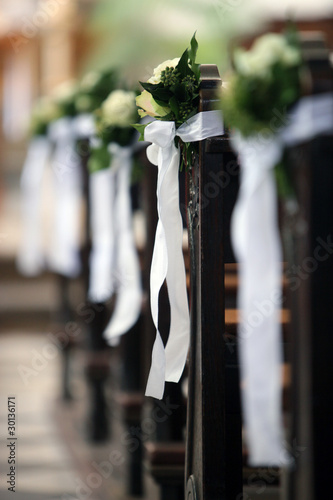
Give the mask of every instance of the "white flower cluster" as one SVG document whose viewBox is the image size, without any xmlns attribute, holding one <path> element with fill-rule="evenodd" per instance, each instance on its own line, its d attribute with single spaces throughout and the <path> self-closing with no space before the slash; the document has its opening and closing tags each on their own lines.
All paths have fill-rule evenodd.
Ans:
<svg viewBox="0 0 333 500">
<path fill-rule="evenodd" d="M 165 61 L 159 65 L 154 69 L 154 73 L 152 77 L 148 79 L 148 83 L 156 84 L 160 83 L 161 79 L 161 74 L 167 67 L 172 68 L 176 67 L 177 66 L 180 59 L 181 58 L 173 58 L 175 59 Z"/>
<path fill-rule="evenodd" d="M 104 124 L 108 126 L 128 127 L 132 124 L 137 112 L 135 97 L 136 97 L 135 93 L 131 91 L 119 90 L 115 90 L 109 94 L 109 95 L 102 105 L 102 116 Z"/>
<path fill-rule="evenodd" d="M 299 51 L 295 48 L 289 45 L 285 37 L 279 34 L 270 33 L 257 39 L 250 50 L 246 51 L 243 49 L 236 50 L 234 56 L 234 61 L 236 69 L 241 75 L 265 78 L 269 78 L 271 74 L 271 68 L 273 64 L 279 62 L 288 67 L 294 66 L 300 63 L 301 57 Z"/>
<path fill-rule="evenodd" d="M 72 99 L 75 95 L 77 91 L 77 82 L 74 80 L 69 80 L 62 83 L 55 88 L 52 95 L 56 102 L 60 104 Z"/>
<path fill-rule="evenodd" d="M 39 122 L 43 122 L 48 123 L 57 118 L 58 114 L 58 107 L 54 101 L 54 100 L 46 96 L 39 98 L 34 107 L 32 111 L 32 115 L 31 116 L 33 125 Z"/>
</svg>

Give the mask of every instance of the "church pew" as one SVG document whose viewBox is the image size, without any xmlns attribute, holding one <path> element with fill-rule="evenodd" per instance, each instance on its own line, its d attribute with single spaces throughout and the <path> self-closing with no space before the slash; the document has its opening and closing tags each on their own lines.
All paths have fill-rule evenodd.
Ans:
<svg viewBox="0 0 333 500">
<path fill-rule="evenodd" d="M 198 476 L 206 476 L 205 484 L 199 480 L 203 488 L 212 488 L 221 493 L 221 487 L 216 483 L 226 480 L 224 466 L 223 447 L 227 444 L 228 466 L 227 490 L 231 498 L 235 498 L 242 488 L 242 453 L 237 358 L 234 340 L 230 343 L 233 349 L 226 349 L 223 336 L 224 328 L 223 314 L 224 262 L 230 262 L 231 269 L 235 270 L 234 260 L 230 243 L 230 215 L 238 190 L 238 174 L 230 176 L 229 191 L 230 195 L 222 211 L 222 195 L 211 197 L 204 215 L 204 222 L 200 227 L 206 224 L 206 230 L 212 229 L 214 242 L 210 233 L 201 234 L 201 243 L 205 248 L 206 258 L 214 268 L 204 270 L 201 266 L 200 251 L 198 246 L 197 217 L 201 207 L 197 204 L 197 195 L 204 196 L 204 186 L 210 181 L 212 177 L 200 178 L 200 186 L 193 184 L 203 172 L 218 174 L 223 164 L 235 167 L 235 158 L 225 138 L 213 138 L 202 142 L 200 155 L 192 171 L 191 167 L 186 175 L 188 206 L 188 223 L 189 245 L 184 254 L 186 267 L 189 272 L 187 281 L 190 295 L 192 324 L 189 368 L 189 382 L 187 406 L 187 445 L 186 476 L 188 483 L 186 496 L 194 495 L 193 488 Z M 167 443 L 156 441 L 146 443 L 146 466 L 155 479 L 161 486 L 161 497 L 166 500 L 170 498 L 184 498 L 185 443 L 177 441 Z M 201 110 L 210 109 L 215 94 L 214 90 L 220 82 L 216 67 L 210 66 L 202 66 Z M 214 345 L 208 346 L 206 337 L 195 340 L 194 323 L 203 319 L 202 329 L 206 320 L 206 326 L 214 331 Z M 196 289 L 201 280 L 205 280 L 204 291 L 210 286 L 218 307 L 211 306 L 214 301 L 209 298 L 205 304 L 199 304 Z M 224 418 L 223 384 L 224 372 L 223 357 L 228 357 L 227 381 L 228 401 L 226 422 Z M 227 281 L 232 303 L 234 305 L 237 280 L 233 273 Z M 198 376 L 201 369 L 205 380 L 205 391 L 202 391 Z M 205 461 L 201 459 L 205 449 L 211 458 Z M 219 416 L 219 425 L 208 420 Z M 228 445 L 224 440 L 225 426 L 227 424 L 227 434 Z M 217 393 L 213 394 L 213 384 L 216 383 Z M 214 228 L 206 223 L 210 220 L 215 224 Z M 220 248 L 218 253 L 211 252 L 216 247 Z M 195 358 L 195 351 L 202 354 Z M 222 240 L 224 236 L 223 244 L 224 256 L 222 250 Z M 205 316 L 210 308 L 209 317 Z M 222 224 L 225 231 L 222 235 Z M 209 367 L 213 367 L 213 374 Z"/>
<path fill-rule="evenodd" d="M 225 263 L 234 261 L 230 240 L 230 217 L 238 190 L 237 166 L 227 136 L 208 139 L 199 143 L 199 156 L 187 173 L 188 199 L 188 223 L 191 266 L 191 341 L 189 357 L 189 378 L 187 416 L 185 479 L 185 495 L 200 499 L 221 498 L 235 498 L 242 493 L 242 446 L 237 349 L 237 343 L 226 341 L 221 333 L 225 331 Z M 216 95 L 216 89 L 222 84 L 215 65 L 201 65 L 201 74 L 200 111 L 212 109 Z M 204 202 L 209 192 L 207 187 L 213 178 L 218 179 L 221 171 L 227 173 L 227 167 L 232 160 L 235 168 L 224 188 L 216 186 L 215 196 L 209 196 L 208 203 Z"/>
</svg>

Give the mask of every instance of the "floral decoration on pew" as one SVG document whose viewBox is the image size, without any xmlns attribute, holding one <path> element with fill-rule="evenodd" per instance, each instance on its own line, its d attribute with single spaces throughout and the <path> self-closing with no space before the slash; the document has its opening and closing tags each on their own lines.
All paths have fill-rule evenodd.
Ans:
<svg viewBox="0 0 333 500">
<path fill-rule="evenodd" d="M 184 164 L 188 167 L 197 148 L 198 142 L 207 138 L 223 134 L 223 125 L 219 111 L 215 110 L 199 112 L 200 65 L 196 63 L 198 44 L 194 33 L 190 43 L 190 48 L 186 49 L 181 57 L 165 61 L 155 68 L 153 76 L 146 82 L 140 82 L 144 90 L 136 100 L 141 117 L 151 116 L 154 120 L 147 124 L 138 124 L 134 126 L 141 134 L 141 139 L 152 143 L 147 149 L 147 156 L 150 162 L 158 167 L 157 186 L 157 207 L 159 220 L 157 226 L 150 275 L 150 301 L 152 317 L 156 328 L 156 336 L 152 354 L 152 361 L 146 389 L 146 395 L 161 399 L 163 397 L 165 381 L 178 382 L 184 369 L 188 351 L 190 323 L 185 270 L 182 248 L 183 240 L 183 225 L 179 205 L 179 169 Z M 165 347 L 158 328 L 159 318 L 159 292 L 166 279 L 170 305 L 171 317 L 168 340 Z"/>
<path fill-rule="evenodd" d="M 150 116 L 158 120 L 167 121 L 173 121 L 177 128 L 186 122 L 198 112 L 199 98 L 200 74 L 200 65 L 196 63 L 196 56 L 198 48 L 198 44 L 194 33 L 190 43 L 190 48 L 185 50 L 181 57 L 165 61 L 157 66 L 154 70 L 154 74 L 149 78 L 147 82 L 140 82 L 144 90 L 141 93 L 136 100 L 140 117 Z M 185 148 L 183 154 L 183 160 L 186 165 L 186 157 L 189 157 L 193 148 L 193 143 L 185 143 Z M 141 135 L 139 140 L 144 140 L 144 131 L 147 124 L 134 125 L 139 131 Z M 176 147 L 179 143 L 180 139 L 176 136 L 175 141 Z"/>
<path fill-rule="evenodd" d="M 136 132 L 132 125 L 139 117 L 135 99 L 137 95 L 136 91 L 131 90 L 115 89 L 108 96 L 94 113 L 97 140 L 95 145 L 91 145 L 91 154 L 88 163 L 88 167 L 91 173 L 109 167 L 111 159 L 110 144 L 114 143 L 122 147 L 126 147 L 132 144 L 136 136 Z"/>
<path fill-rule="evenodd" d="M 96 136 L 90 141 L 90 156 L 88 161 L 90 194 L 90 212 L 92 232 L 92 249 L 90 261 L 90 278 L 88 297 L 94 302 L 105 302 L 115 294 L 115 304 L 111 318 L 103 333 L 106 340 L 110 345 L 116 345 L 119 341 L 120 336 L 128 332 L 137 321 L 140 314 L 142 302 L 142 292 L 140 266 L 133 230 L 131 194 L 130 190 L 134 163 L 133 156 L 137 141 L 138 132 L 131 125 L 139 118 L 135 99 L 138 91 L 114 88 L 94 113 Z"/>
<path fill-rule="evenodd" d="M 23 275 L 30 276 L 37 275 L 45 269 L 46 261 L 46 256 L 42 237 L 41 196 L 43 173 L 46 168 L 52 152 L 52 146 L 48 136 L 50 124 L 59 117 L 59 109 L 52 98 L 48 96 L 43 96 L 36 100 L 33 107 L 28 128 L 29 140 L 26 156 L 23 166 L 20 182 L 20 188 L 22 227 L 22 235 L 17 256 L 17 267 Z"/>
<path fill-rule="evenodd" d="M 269 33 L 257 38 L 250 49 L 236 48 L 233 55 L 234 70 L 231 74 L 230 79 L 221 94 L 221 105 L 224 119 L 228 126 L 237 130 L 244 137 L 256 137 L 258 141 L 264 142 L 269 136 L 274 136 L 287 124 L 289 111 L 301 96 L 305 81 L 305 71 L 297 32 L 290 28 L 285 34 Z M 279 194 L 283 197 L 293 196 L 293 189 L 289 174 L 283 161 L 278 161 L 275 167 L 275 173 Z"/>
<path fill-rule="evenodd" d="M 79 83 L 75 100 L 75 104 L 79 113 L 92 113 L 100 107 L 105 99 L 107 98 L 111 91 L 117 88 L 119 80 L 118 71 L 113 68 L 97 71 L 92 71 L 86 74 Z"/>
<path fill-rule="evenodd" d="M 238 156 L 241 169 L 240 187 L 231 222 L 231 237 L 236 258 L 239 263 L 239 286 L 237 303 L 240 314 L 240 322 L 238 326 L 239 350 L 241 372 L 243 413 L 249 452 L 249 463 L 254 466 L 267 465 L 281 466 L 288 454 L 283 445 L 283 430 L 281 408 L 281 366 L 283 362 L 281 328 L 280 324 L 282 263 L 283 257 L 278 226 L 277 199 L 277 184 L 282 194 L 288 196 L 292 194 L 288 171 L 281 161 L 284 146 L 294 133 L 298 136 L 302 125 L 294 119 L 304 87 L 304 69 L 298 36 L 295 30 L 290 29 L 283 34 L 268 33 L 258 38 L 249 50 L 239 48 L 234 51 L 233 58 L 234 70 L 226 87 L 221 91 L 221 105 L 224 119 L 230 128 L 231 143 Z M 311 105 L 309 113 L 307 108 L 302 121 L 311 123 Z"/>
</svg>

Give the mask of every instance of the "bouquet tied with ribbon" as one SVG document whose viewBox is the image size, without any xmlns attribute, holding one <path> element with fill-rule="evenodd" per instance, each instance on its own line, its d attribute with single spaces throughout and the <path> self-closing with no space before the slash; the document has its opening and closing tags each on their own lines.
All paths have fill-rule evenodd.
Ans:
<svg viewBox="0 0 333 500">
<path fill-rule="evenodd" d="M 25 275 L 30 276 L 37 275 L 44 269 L 46 257 L 45 258 L 42 237 L 42 215 L 41 202 L 42 180 L 45 169 L 51 153 L 51 144 L 48 138 L 49 124 L 59 117 L 59 109 L 54 100 L 49 97 L 45 96 L 37 100 L 32 110 L 29 128 L 29 143 L 26 158 L 23 167 L 20 181 L 21 195 L 22 219 L 22 236 L 17 258 L 17 265 L 20 272 Z"/>
<path fill-rule="evenodd" d="M 286 168 L 280 163 L 286 136 L 291 132 L 293 106 L 301 96 L 304 69 L 297 32 L 290 31 L 285 34 L 268 33 L 258 38 L 249 50 L 235 49 L 233 58 L 234 70 L 226 87 L 222 89 L 221 102 L 224 120 L 231 129 L 231 142 L 238 156 L 241 168 L 241 183 L 237 201 L 232 217 L 231 233 L 234 250 L 239 264 L 239 274 L 238 307 L 241 319 L 238 329 L 239 350 L 241 370 L 243 411 L 251 465 L 285 465 L 287 454 L 283 448 L 283 435 L 281 397 L 282 340 L 280 330 L 280 309 L 282 302 L 282 254 L 278 227 L 276 181 L 285 195 L 291 193 Z"/>
<path fill-rule="evenodd" d="M 132 212 L 130 192 L 131 176 L 133 161 L 133 149 L 136 143 L 137 133 L 131 124 L 139 118 L 135 100 L 137 92 L 117 88 L 112 90 L 94 113 L 96 136 L 91 143 L 91 152 L 88 165 L 90 176 L 92 248 L 90 265 L 91 269 L 90 277 L 89 298 L 95 302 L 104 302 L 114 294 L 116 295 L 115 306 L 111 319 L 104 332 L 104 336 L 111 345 L 116 344 L 120 336 L 128 331 L 138 319 L 141 309 L 142 293 L 140 267 L 135 245 L 132 224 Z"/>
<path fill-rule="evenodd" d="M 182 251 L 183 227 L 179 206 L 179 191 L 178 176 L 181 160 L 180 143 L 182 143 L 182 162 L 189 166 L 197 142 L 211 136 L 221 135 L 223 131 L 222 121 L 218 111 L 199 112 L 200 65 L 196 63 L 198 44 L 194 35 L 191 40 L 190 48 L 185 50 L 181 57 L 166 61 L 155 68 L 153 76 L 146 82 L 140 82 L 144 90 L 136 100 L 141 117 L 150 116 L 155 119 L 151 123 L 134 125 L 141 134 L 141 139 L 152 143 L 147 149 L 147 156 L 150 162 L 158 167 L 157 198 L 158 221 L 151 267 L 150 282 L 150 297 L 152 317 L 156 328 L 156 337 L 152 354 L 152 362 L 145 394 L 161 399 L 163 397 L 165 381 L 178 382 L 185 366 L 188 348 L 190 328 L 185 269 Z M 158 300 L 159 292 L 166 279 L 171 313 L 171 320 L 168 341 L 164 346 L 158 327 Z"/>
</svg>

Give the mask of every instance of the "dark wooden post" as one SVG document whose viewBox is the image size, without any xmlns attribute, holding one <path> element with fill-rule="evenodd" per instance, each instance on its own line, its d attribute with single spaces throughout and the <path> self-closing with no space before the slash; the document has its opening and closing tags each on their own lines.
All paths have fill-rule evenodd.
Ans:
<svg viewBox="0 0 333 500">
<path fill-rule="evenodd" d="M 83 139 L 77 142 L 77 153 L 80 159 L 80 164 L 82 179 L 82 192 L 86 208 L 86 215 L 84 231 L 84 243 L 81 249 L 80 256 L 82 268 L 81 274 L 79 278 L 83 280 L 84 296 L 88 288 L 89 270 L 90 237 L 89 222 L 88 218 L 89 210 L 89 189 L 87 163 L 88 157 L 89 143 L 88 139 Z M 73 320 L 75 315 L 70 299 L 70 288 L 73 280 L 67 276 L 56 274 L 59 288 L 60 304 L 56 322 L 64 325 Z M 63 344 L 62 353 L 62 396 L 65 401 L 71 401 L 73 397 L 70 385 L 70 375 L 71 353 L 77 341 L 70 338 Z"/>
<path fill-rule="evenodd" d="M 285 217 L 283 227 L 286 252 L 289 262 L 287 275 L 289 279 L 289 302 L 291 310 L 292 374 L 292 422 L 290 432 L 290 450 L 294 462 L 288 473 L 287 499 L 292 500 L 314 500 L 332 497 L 330 476 L 333 462 L 333 393 L 331 387 L 333 376 L 332 354 L 333 350 L 333 256 L 333 133 L 329 135 L 320 136 L 300 146 L 290 148 L 286 154 L 296 193 L 296 205 L 285 205 Z M 313 83 L 312 94 L 318 94 L 333 91 L 333 70 L 329 63 L 328 51 L 320 37 L 316 39 L 312 36 L 309 40 L 307 36 L 303 41 L 303 49 L 304 57 L 308 63 Z"/>
<path fill-rule="evenodd" d="M 191 268 L 191 340 L 189 366 L 189 384 L 187 426 L 186 472 L 186 499 L 209 500 L 234 500 L 241 497 L 242 489 L 242 458 L 241 425 L 237 362 L 235 344 L 225 343 L 225 294 L 224 290 L 225 262 L 224 250 L 226 246 L 228 230 L 224 214 L 230 183 L 224 184 L 223 170 L 226 162 L 226 154 L 231 155 L 227 136 L 208 139 L 199 143 L 199 157 L 187 173 L 188 193 L 188 221 Z M 202 80 L 201 87 L 201 111 L 210 110 L 214 102 L 216 89 L 222 84 L 216 65 L 201 65 Z"/>
</svg>

